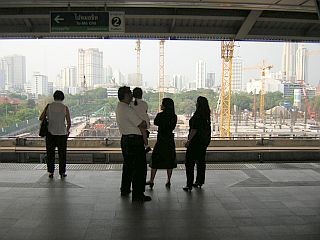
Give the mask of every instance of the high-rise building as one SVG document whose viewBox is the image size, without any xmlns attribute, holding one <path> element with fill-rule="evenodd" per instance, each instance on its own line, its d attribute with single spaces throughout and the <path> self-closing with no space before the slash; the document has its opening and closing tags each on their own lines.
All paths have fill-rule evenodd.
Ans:
<svg viewBox="0 0 320 240">
<path fill-rule="evenodd" d="M 114 73 L 114 76 L 113 74 L 115 85 L 117 85 L 118 86 L 127 84 L 127 82 L 125 76 L 120 70 L 116 70 Z"/>
<path fill-rule="evenodd" d="M 296 43 L 285 43 L 283 48 L 282 59 L 282 72 L 283 80 L 294 83 L 296 80 L 296 53 L 298 48 L 298 44 Z"/>
<path fill-rule="evenodd" d="M 5 88 L 5 73 L 4 69 L 1 69 L 0 67 L 0 90 L 4 90 Z"/>
<path fill-rule="evenodd" d="M 215 73 L 213 72 L 208 72 L 207 74 L 206 81 L 206 85 L 205 83 L 206 88 L 212 89 L 215 85 Z"/>
<path fill-rule="evenodd" d="M 39 94 L 40 95 L 48 95 L 48 77 L 37 72 L 35 72 L 34 74 L 33 72 L 31 85 L 32 91 L 32 95 L 33 93 L 36 99 L 37 99 Z"/>
<path fill-rule="evenodd" d="M 100 85 L 104 83 L 103 78 L 103 52 L 100 52 L 99 49 L 95 48 L 91 48 L 89 49 L 79 49 L 78 52 L 78 78 L 77 87 L 93 89 L 95 85 Z"/>
<path fill-rule="evenodd" d="M 69 88 L 76 87 L 76 76 L 77 78 L 76 72 L 76 68 L 75 66 L 72 66 L 68 67 L 64 67 L 61 71 L 60 78 L 61 76 L 60 83 L 60 87 L 66 89 L 64 88 Z"/>
<path fill-rule="evenodd" d="M 130 73 L 132 74 L 128 74 L 128 85 L 132 86 L 141 87 L 142 87 L 142 74 L 140 73 Z"/>
<path fill-rule="evenodd" d="M 234 57 L 232 61 L 233 61 L 232 66 L 232 75 L 231 88 L 233 92 L 237 92 L 242 91 L 242 58 L 240 57 Z"/>
<path fill-rule="evenodd" d="M 205 84 L 206 82 L 206 63 L 202 60 L 198 60 L 196 64 L 196 87 L 197 89 L 202 88 L 206 88 Z"/>
<path fill-rule="evenodd" d="M 114 86 L 115 84 L 114 85 L 113 71 L 112 67 L 109 65 L 107 65 L 105 69 L 105 82 L 107 85 L 108 86 Z"/>
<path fill-rule="evenodd" d="M 307 83 L 307 79 L 308 75 L 307 76 L 308 58 L 308 51 L 303 45 L 299 45 L 298 49 L 296 53 L 296 80 L 299 81 L 303 81 L 306 83 Z"/>
<path fill-rule="evenodd" d="M 25 56 L 19 55 L 13 55 L 9 56 L 5 56 L 2 60 L 1 63 L 1 67 L 4 72 L 5 82 L 5 89 L 8 90 L 22 90 L 24 89 L 24 85 L 26 82 L 26 63 Z"/>
<path fill-rule="evenodd" d="M 177 88 L 177 91 L 181 91 L 183 88 L 183 76 L 179 74 L 175 74 L 174 76 L 173 74 L 173 86 L 176 90 Z"/>
</svg>

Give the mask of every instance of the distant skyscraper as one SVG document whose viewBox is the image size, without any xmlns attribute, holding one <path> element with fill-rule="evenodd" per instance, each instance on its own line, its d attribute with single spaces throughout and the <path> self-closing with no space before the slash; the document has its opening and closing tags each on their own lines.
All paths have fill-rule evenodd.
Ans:
<svg viewBox="0 0 320 240">
<path fill-rule="evenodd" d="M 103 78 L 103 52 L 100 52 L 99 49 L 95 48 L 92 48 L 88 49 L 79 49 L 78 52 L 78 79 L 77 86 L 83 88 L 83 87 L 91 89 L 96 85 L 100 85 L 104 83 Z"/>
<path fill-rule="evenodd" d="M 5 86 L 5 72 L 0 66 L 0 90 L 4 90 Z"/>
<path fill-rule="evenodd" d="M 200 60 L 196 63 L 196 87 L 197 89 L 202 88 L 206 88 L 205 84 L 206 82 L 206 63 L 204 61 Z"/>
<path fill-rule="evenodd" d="M 32 90 L 32 92 L 35 96 L 36 100 L 38 97 L 38 95 L 48 95 L 48 77 L 37 72 L 35 73 L 33 73 L 32 78 L 31 86 Z"/>
<path fill-rule="evenodd" d="M 138 87 L 142 87 L 142 74 L 140 73 L 130 73 L 132 74 L 128 74 L 128 85 Z"/>
<path fill-rule="evenodd" d="M 63 89 L 67 88 L 71 88 L 76 86 L 76 67 L 74 66 L 70 66 L 72 67 L 64 67 L 61 71 L 60 77 L 61 77 L 61 85 L 60 87 L 64 88 Z"/>
<path fill-rule="evenodd" d="M 296 43 L 285 43 L 284 46 L 282 56 L 282 68 L 283 80 L 287 81 L 292 82 L 292 83 L 296 81 L 296 53 L 298 48 L 298 44 Z"/>
<path fill-rule="evenodd" d="M 183 87 L 183 76 L 178 74 L 174 75 L 173 76 L 173 87 L 179 91 L 181 91 Z"/>
<path fill-rule="evenodd" d="M 215 83 L 215 73 L 213 72 L 208 72 L 207 74 L 206 81 L 206 85 L 205 83 L 206 88 L 209 88 L 210 89 L 214 87 Z"/>
<path fill-rule="evenodd" d="M 242 91 L 242 58 L 240 57 L 235 57 L 233 58 L 232 71 L 232 85 L 231 89 L 236 92 L 238 91 Z"/>
<path fill-rule="evenodd" d="M 109 86 L 114 86 L 113 71 L 112 67 L 109 65 L 107 65 L 105 69 L 105 83 Z"/>
<path fill-rule="evenodd" d="M 307 78 L 308 58 L 308 52 L 306 48 L 302 45 L 300 45 L 296 53 L 296 79 L 297 81 L 301 80 L 307 83 Z"/>
<path fill-rule="evenodd" d="M 116 70 L 113 75 L 114 77 L 115 86 L 116 84 L 117 86 L 127 84 L 127 82 L 125 76 L 120 70 Z"/>
<path fill-rule="evenodd" d="M 24 85 L 26 82 L 26 63 L 25 56 L 17 55 L 12 55 L 10 56 L 6 56 L 2 59 L 1 64 L 4 71 L 5 79 L 5 88 L 8 90 L 22 90 L 24 89 Z"/>
</svg>

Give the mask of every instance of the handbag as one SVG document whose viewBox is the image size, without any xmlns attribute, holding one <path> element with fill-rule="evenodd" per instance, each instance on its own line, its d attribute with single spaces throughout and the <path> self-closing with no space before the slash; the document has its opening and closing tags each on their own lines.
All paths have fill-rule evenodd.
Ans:
<svg viewBox="0 0 320 240">
<path fill-rule="evenodd" d="M 42 120 L 42 121 L 40 125 L 39 135 L 40 137 L 44 137 L 48 135 L 48 121 L 46 117 Z"/>
<path fill-rule="evenodd" d="M 44 116 L 44 117 L 40 124 L 39 135 L 41 137 L 45 137 L 47 136 L 49 131 L 48 130 L 48 123 L 47 116 Z M 46 112 L 49 105 L 48 103 L 44 110 L 44 112 Z"/>
</svg>

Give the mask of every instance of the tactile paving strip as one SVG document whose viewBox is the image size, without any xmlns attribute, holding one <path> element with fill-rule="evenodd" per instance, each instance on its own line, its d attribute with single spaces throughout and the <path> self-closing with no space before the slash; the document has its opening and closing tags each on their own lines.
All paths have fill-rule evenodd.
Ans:
<svg viewBox="0 0 320 240">
<path fill-rule="evenodd" d="M 206 170 L 238 170 L 255 169 L 259 170 L 284 169 L 316 169 L 320 168 L 320 163 L 253 163 L 249 164 L 241 163 L 210 163 L 206 165 Z M 72 171 L 102 171 L 113 170 L 117 171 L 122 169 L 122 164 L 67 164 L 67 170 Z M 46 164 L 22 163 L 0 163 L 0 169 L 17 170 L 46 170 L 47 168 Z M 177 164 L 177 170 L 185 170 L 185 164 Z M 55 164 L 55 168 L 58 169 L 59 164 Z"/>
</svg>

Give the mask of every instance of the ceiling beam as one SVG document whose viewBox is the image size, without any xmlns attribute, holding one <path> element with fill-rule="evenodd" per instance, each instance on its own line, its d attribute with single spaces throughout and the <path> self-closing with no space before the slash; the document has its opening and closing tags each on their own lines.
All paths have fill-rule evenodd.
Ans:
<svg viewBox="0 0 320 240">
<path fill-rule="evenodd" d="M 255 11 L 250 11 L 250 12 L 240 28 L 236 36 L 236 40 L 242 39 L 243 38 L 249 33 L 253 26 L 256 22 L 259 17 L 262 13 L 263 11 L 260 10 L 258 11 L 253 10 Z"/>
</svg>

